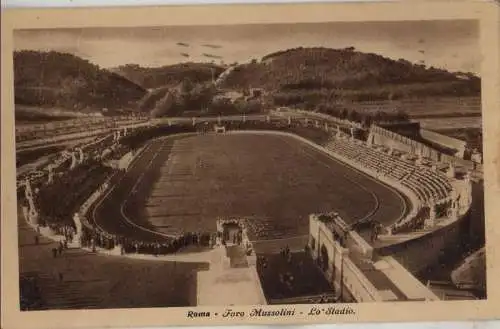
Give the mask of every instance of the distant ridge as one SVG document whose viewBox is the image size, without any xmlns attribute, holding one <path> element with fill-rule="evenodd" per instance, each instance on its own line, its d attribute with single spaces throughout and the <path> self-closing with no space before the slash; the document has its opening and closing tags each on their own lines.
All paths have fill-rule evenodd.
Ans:
<svg viewBox="0 0 500 329">
<path fill-rule="evenodd" d="M 403 59 L 394 60 L 375 54 L 358 52 L 353 48 L 335 49 L 318 47 L 310 48 L 299 47 L 268 54 L 259 60 L 254 59 L 242 64 L 222 65 L 211 63 L 188 62 L 158 67 L 145 67 L 135 64 L 129 64 L 110 69 L 103 69 L 75 55 L 57 52 L 19 51 L 14 54 L 14 76 L 16 109 L 23 109 L 22 116 L 28 120 L 35 120 L 37 116 L 47 117 L 48 112 L 71 114 L 113 114 L 133 111 L 158 115 L 169 108 L 176 114 L 176 109 L 189 104 L 189 108 L 199 109 L 206 108 L 211 102 L 209 98 L 221 91 L 236 91 L 246 95 L 251 88 L 259 88 L 265 91 L 262 101 L 271 106 L 297 106 L 314 110 L 320 106 L 349 102 L 390 101 L 431 97 L 474 97 L 480 95 L 481 78 L 467 72 L 452 72 L 409 62 Z M 187 86 L 188 93 L 181 90 L 182 85 Z"/>
<path fill-rule="evenodd" d="M 198 83 L 209 82 L 213 78 L 215 79 L 226 69 L 222 66 L 210 63 L 202 63 L 189 62 L 159 67 L 144 67 L 134 64 L 129 64 L 110 69 L 114 72 L 130 80 L 146 89 L 152 89 L 164 87 L 175 87 L 185 79 L 189 79 L 192 83 Z"/>
<path fill-rule="evenodd" d="M 144 88 L 115 73 L 102 69 L 86 60 L 71 54 L 57 52 L 19 51 L 14 53 L 14 73 L 15 101 L 16 105 L 34 107 L 48 112 L 53 108 L 64 109 L 68 111 L 89 113 L 102 112 L 107 113 L 133 111 L 136 107 L 136 102 L 142 98 L 146 92 Z"/>
<path fill-rule="evenodd" d="M 299 47 L 269 54 L 263 57 L 260 61 L 254 60 L 249 63 L 240 65 L 232 70 L 225 78 L 222 87 L 232 89 L 262 88 L 276 95 L 285 97 L 290 94 L 317 93 L 314 97 L 330 100 L 342 97 L 353 100 L 376 100 L 393 99 L 426 96 L 476 96 L 480 94 L 480 79 L 469 72 L 458 72 L 454 73 L 444 70 L 419 64 L 414 64 L 403 59 L 394 60 L 375 54 L 358 52 L 354 48 L 336 49 L 318 47 L 314 48 L 305 48 Z"/>
</svg>

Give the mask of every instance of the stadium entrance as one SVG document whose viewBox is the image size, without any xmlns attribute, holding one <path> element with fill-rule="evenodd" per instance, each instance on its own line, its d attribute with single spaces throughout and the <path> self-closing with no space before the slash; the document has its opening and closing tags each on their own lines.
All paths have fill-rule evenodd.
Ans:
<svg viewBox="0 0 500 329">
<path fill-rule="evenodd" d="M 242 230 L 238 224 L 234 223 L 228 223 L 223 225 L 223 240 L 226 245 L 229 241 L 229 243 L 238 244 L 241 242 Z"/>
<path fill-rule="evenodd" d="M 229 219 L 227 220 L 218 220 L 217 227 L 218 235 L 223 245 L 238 245 L 242 244 L 243 240 L 243 226 L 238 219 Z"/>
</svg>

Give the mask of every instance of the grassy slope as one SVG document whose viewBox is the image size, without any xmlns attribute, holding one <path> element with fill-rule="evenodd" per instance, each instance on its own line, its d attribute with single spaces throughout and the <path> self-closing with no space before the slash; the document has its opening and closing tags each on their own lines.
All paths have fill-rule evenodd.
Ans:
<svg viewBox="0 0 500 329">
<path fill-rule="evenodd" d="M 241 65 L 231 72 L 222 85 L 227 88 L 240 89 L 260 87 L 286 100 L 293 96 L 298 99 L 290 101 L 292 103 L 330 101 L 341 99 L 356 100 L 393 99 L 424 96 L 463 96 L 478 95 L 480 90 L 480 79 L 464 73 L 457 74 L 434 68 L 428 68 L 422 65 L 416 65 L 402 59 L 396 61 L 374 54 L 357 52 L 351 49 L 303 48 L 297 48 L 276 53 L 265 56 L 261 61 Z"/>
<path fill-rule="evenodd" d="M 114 73 L 104 70 L 93 64 L 76 56 L 69 54 L 53 52 L 21 51 L 14 54 L 14 67 L 15 101 L 17 105 L 36 107 L 44 109 L 49 113 L 51 108 L 60 108 L 70 111 L 83 113 L 99 111 L 103 108 L 108 108 L 111 112 L 123 109 L 127 110 L 135 108 L 135 104 L 146 92 L 142 87 Z"/>
<path fill-rule="evenodd" d="M 154 89 L 167 86 L 168 87 L 174 87 L 176 86 L 185 79 L 187 79 L 194 83 L 200 83 L 210 81 L 212 78 L 212 70 L 215 78 L 224 71 L 223 67 L 214 64 L 206 63 L 197 63 L 191 62 L 189 63 L 182 63 L 154 68 L 142 67 L 138 65 L 124 65 L 111 70 L 112 71 L 147 89 Z"/>
</svg>

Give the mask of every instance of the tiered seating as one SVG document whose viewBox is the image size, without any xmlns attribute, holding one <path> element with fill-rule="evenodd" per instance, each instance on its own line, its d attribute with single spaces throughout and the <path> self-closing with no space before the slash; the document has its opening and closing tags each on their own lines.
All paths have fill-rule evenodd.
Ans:
<svg viewBox="0 0 500 329">
<path fill-rule="evenodd" d="M 326 144 L 326 148 L 331 151 L 337 153 L 338 153 L 347 158 L 351 160 L 357 160 L 360 156 L 362 153 L 362 149 L 360 149 L 357 145 L 349 143 L 346 143 L 342 141 L 333 140 Z"/>
<path fill-rule="evenodd" d="M 78 208 L 105 180 L 111 173 L 113 169 L 94 163 L 87 163 L 79 166 L 60 177 L 55 178 L 54 184 L 42 186 L 36 197 L 36 200 L 42 220 L 47 220 L 50 224 L 73 225 L 72 217 L 74 213 Z M 78 189 L 73 188 L 78 185 Z"/>
<path fill-rule="evenodd" d="M 331 151 L 339 154 L 353 161 L 357 162 L 365 168 L 369 169 L 380 175 L 386 176 L 388 178 L 403 183 L 401 184 L 413 191 L 421 202 L 425 203 L 432 199 L 436 201 L 446 198 L 451 190 L 451 185 L 441 173 L 422 167 L 420 167 L 408 161 L 390 155 L 379 149 L 340 139 L 334 139 L 327 143 L 326 148 Z"/>
<path fill-rule="evenodd" d="M 16 141 L 21 142 L 36 139 L 48 138 L 61 135 L 66 135 L 91 131 L 116 128 L 121 126 L 145 122 L 147 119 L 122 117 L 92 117 L 88 118 L 81 118 L 57 122 L 51 122 L 44 124 L 31 125 L 23 127 L 16 128 Z"/>
<path fill-rule="evenodd" d="M 436 201 L 445 199 L 449 194 L 452 188 L 449 182 L 440 173 L 427 169 L 422 168 L 418 168 L 406 179 L 401 183 L 404 185 L 416 191 L 418 196 L 421 201 L 426 202 L 432 199 L 432 200 Z"/>
</svg>

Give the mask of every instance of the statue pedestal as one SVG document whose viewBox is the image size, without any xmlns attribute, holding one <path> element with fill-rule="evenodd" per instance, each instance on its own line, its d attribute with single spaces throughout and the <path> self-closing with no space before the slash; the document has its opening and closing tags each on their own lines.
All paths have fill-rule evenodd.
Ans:
<svg viewBox="0 0 500 329">
<path fill-rule="evenodd" d="M 48 227 L 39 227 L 40 233 L 41 235 L 46 236 L 52 236 L 54 235 L 52 230 Z"/>
<path fill-rule="evenodd" d="M 29 221 L 32 225 L 37 226 L 39 223 L 38 218 L 38 214 L 34 213 L 30 213 L 28 217 Z"/>
<path fill-rule="evenodd" d="M 81 247 L 80 236 L 76 235 L 74 236 L 72 241 L 68 243 L 68 246 L 71 248 L 79 248 Z"/>
<path fill-rule="evenodd" d="M 247 262 L 249 266 L 256 266 L 257 262 L 257 257 L 255 253 L 253 252 L 252 254 L 247 256 Z"/>
<path fill-rule="evenodd" d="M 226 249 L 224 246 L 220 246 L 215 248 L 213 252 L 213 256 L 211 260 L 211 264 L 212 264 L 214 268 L 222 270 L 230 268 L 230 260 L 226 255 Z"/>
<path fill-rule="evenodd" d="M 112 250 L 111 248 L 110 254 L 115 255 L 121 255 L 121 245 L 115 245 L 115 246 Z"/>
</svg>

